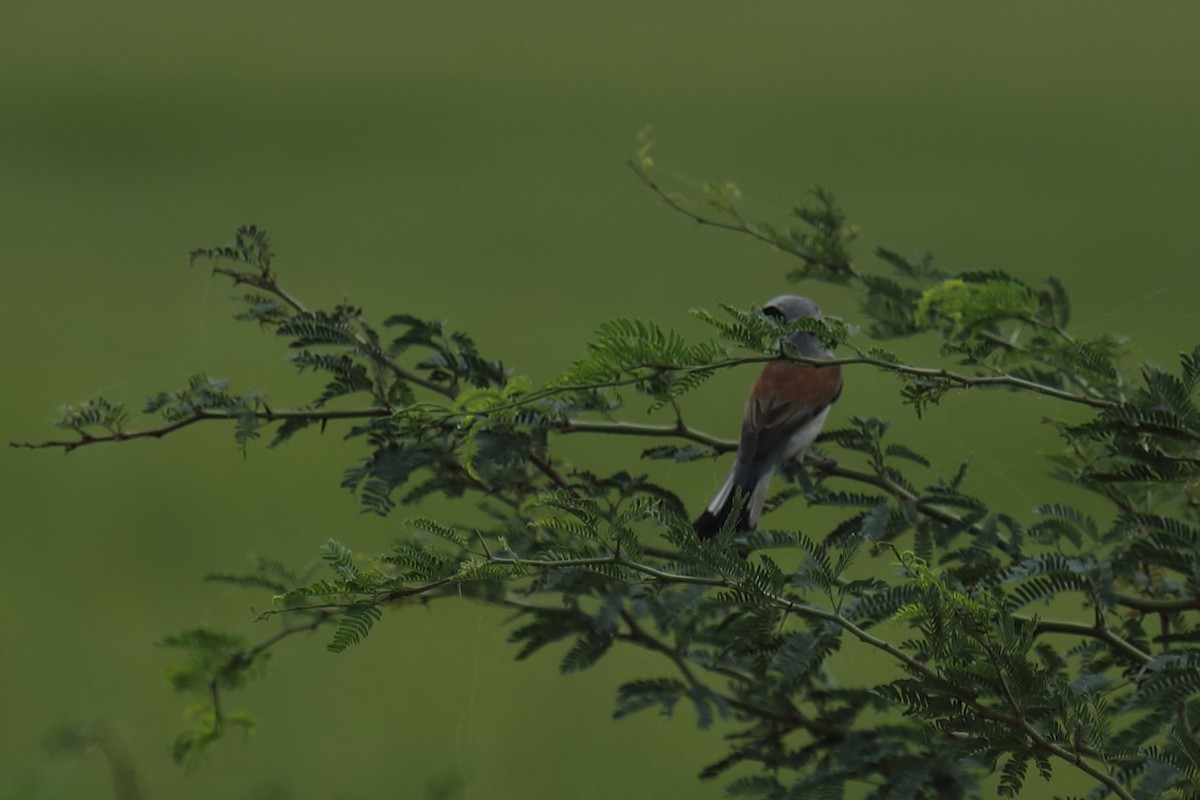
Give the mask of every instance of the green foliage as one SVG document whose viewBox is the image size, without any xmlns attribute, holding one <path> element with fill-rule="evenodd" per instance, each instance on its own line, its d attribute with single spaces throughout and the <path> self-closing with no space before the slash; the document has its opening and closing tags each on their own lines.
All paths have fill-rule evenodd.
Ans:
<svg viewBox="0 0 1200 800">
<path fill-rule="evenodd" d="M 798 332 L 814 332 L 827 346 L 834 347 L 849 338 L 851 330 L 841 320 L 829 318 L 817 319 L 803 318 L 787 321 L 764 314 L 758 309 L 744 311 L 722 304 L 721 308 L 732 319 L 728 321 L 701 309 L 692 310 L 694 315 L 716 328 L 722 338 L 740 347 L 768 356 L 778 356 L 781 351 L 788 353 L 792 346 L 785 339 L 790 334 Z"/>
<path fill-rule="evenodd" d="M 202 628 L 163 641 L 186 655 L 170 682 L 192 701 L 175 756 L 191 760 L 248 717 L 223 711 L 223 696 L 256 677 L 276 641 L 327 626 L 331 653 L 364 643 L 389 609 L 465 598 L 510 609 L 517 620 L 509 636 L 521 660 L 549 650 L 565 674 L 590 668 L 616 648 L 639 648 L 660 657 L 667 673 L 629 680 L 617 692 L 614 716 L 680 710 L 724 734 L 728 753 L 700 774 L 726 780 L 732 796 L 830 798 L 945 798 L 1040 796 L 1041 781 L 1066 768 L 1094 784 L 1090 798 L 1188 798 L 1200 792 L 1200 682 L 1200 344 L 1182 354 L 1178 369 L 1126 368 L 1127 346 L 1118 335 L 1075 336 L 1067 289 L 1052 276 L 1038 288 L 1000 271 L 952 270 L 878 247 L 870 270 L 853 259 L 857 231 L 830 191 L 815 189 L 786 228 L 746 220 L 734 184 L 711 183 L 695 203 L 659 187 L 645 136 L 631 166 L 672 209 L 705 224 L 752 237 L 797 258 L 792 279 L 835 283 L 857 292 L 862 330 L 834 316 L 783 323 L 753 310 L 695 311 L 717 338 L 696 343 L 654 321 L 618 320 L 603 324 L 581 358 L 555 379 L 539 386 L 481 352 L 471 336 L 410 314 L 388 316 L 379 327 L 356 305 L 311 311 L 279 285 L 265 231 L 245 226 L 229 246 L 196 250 L 220 274 L 248 287 L 238 316 L 283 339 L 298 370 L 322 374 L 325 386 L 301 409 L 275 411 L 260 393 L 237 395 L 201 374 L 145 404 L 160 426 L 131 432 L 122 406 L 98 399 L 66 409 L 61 425 L 76 438 L 43 444 L 62 448 L 167 435 L 185 424 L 231 421 L 243 449 L 268 428 L 275 447 L 306 428 L 340 424 L 363 452 L 341 479 L 369 512 L 385 515 L 434 495 L 470 502 L 483 512 L 457 524 L 418 517 L 389 549 L 371 555 L 332 540 L 321 549 L 321 573 L 309 574 L 260 558 L 250 573 L 209 576 L 266 596 L 282 627 L 258 644 Z M 899 442 L 883 417 L 833 418 L 807 468 L 786 465 L 766 513 L 803 501 L 829 510 L 825 529 L 726 531 L 701 542 L 675 492 L 674 465 L 736 448 L 685 423 L 686 406 L 714 373 L 782 358 L 808 363 L 783 344 L 796 331 L 810 331 L 839 351 L 849 386 L 864 369 L 898 377 L 898 399 L 919 414 L 952 413 L 955 391 L 999 389 L 1040 395 L 1063 446 L 1047 458 L 1053 474 L 1092 497 L 1071 507 L 1049 496 L 1031 510 L 995 508 L 990 497 L 968 493 L 969 451 L 948 471 L 933 465 L 917 440 Z M 657 477 L 630 471 L 603 473 L 563 459 L 563 436 L 639 436 Z M 931 365 L 907 364 L 878 343 L 917 335 L 937 342 L 941 357 Z M 621 418 L 629 389 L 674 414 L 674 424 L 650 425 Z M 838 672 L 847 659 L 877 663 L 878 681 Z"/>
<path fill-rule="evenodd" d="M 968 282 L 960 277 L 945 280 L 925 291 L 916 307 L 916 317 L 920 320 L 928 320 L 930 324 L 948 324 L 951 337 L 966 333 L 966 325 L 983 328 L 1005 320 L 1022 320 L 1033 317 L 1037 310 L 1037 299 L 1029 289 L 1017 281 L 990 279 L 980 282 Z"/>
<path fill-rule="evenodd" d="M 172 750 L 176 762 L 188 762 L 202 755 L 207 747 L 224 736 L 229 727 L 237 727 L 248 737 L 254 730 L 253 718 L 242 712 L 227 713 L 222 709 L 220 698 L 224 692 L 240 688 L 250 679 L 261 676 L 270 652 L 264 649 L 249 650 L 240 636 L 199 627 L 159 641 L 160 646 L 181 650 L 187 654 L 187 660 L 174 666 L 168 674 L 168 680 L 175 691 L 194 697 L 184 713 L 190 727 L 176 737 Z"/>
<path fill-rule="evenodd" d="M 194 249 L 189 255 L 189 259 L 192 263 L 201 258 L 213 261 L 226 261 L 244 264 L 253 267 L 264 277 L 270 275 L 270 268 L 273 257 L 267 232 L 254 225 L 244 225 L 237 229 L 233 242 L 223 246 Z"/>
<path fill-rule="evenodd" d="M 654 399 L 650 410 L 656 410 L 672 402 L 711 377 L 712 370 L 707 367 L 726 356 L 724 347 L 710 341 L 688 346 L 678 333 L 664 330 L 655 323 L 638 320 L 615 320 L 603 324 L 597 332 L 596 339 L 588 344 L 588 357 L 577 361 L 552 384 L 566 387 L 603 389 L 630 386 Z"/>
<path fill-rule="evenodd" d="M 89 429 L 98 428 L 116 436 L 121 435 L 128 416 L 123 404 L 110 402 L 102 398 L 76 404 L 64 405 L 60 410 L 62 417 L 55 425 L 60 428 L 76 432 L 84 439 L 92 439 Z"/>
<path fill-rule="evenodd" d="M 357 644 L 367 636 L 371 628 L 382 616 L 382 609 L 379 605 L 371 604 L 346 607 L 341 614 L 332 640 L 327 646 L 328 652 L 339 653 L 351 646 Z"/>
</svg>

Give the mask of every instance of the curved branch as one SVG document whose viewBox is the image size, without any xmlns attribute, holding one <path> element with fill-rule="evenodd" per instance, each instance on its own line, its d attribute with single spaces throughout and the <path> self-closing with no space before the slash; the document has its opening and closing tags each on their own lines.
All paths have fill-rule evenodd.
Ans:
<svg viewBox="0 0 1200 800">
<path fill-rule="evenodd" d="M 1133 660 L 1143 664 L 1149 663 L 1152 659 L 1151 655 L 1142 651 L 1111 631 L 1107 627 L 1062 621 L 1035 619 L 1014 615 L 1015 620 L 1033 624 L 1035 635 L 1056 633 L 1096 639 L 1123 653 Z"/>
</svg>

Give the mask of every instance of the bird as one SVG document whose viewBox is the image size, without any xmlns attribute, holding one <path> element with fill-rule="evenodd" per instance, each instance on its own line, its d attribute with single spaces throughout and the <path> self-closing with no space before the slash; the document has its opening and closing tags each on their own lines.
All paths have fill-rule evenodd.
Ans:
<svg viewBox="0 0 1200 800">
<path fill-rule="evenodd" d="M 817 437 L 826 420 L 831 406 L 841 396 L 843 384 L 840 365 L 812 366 L 781 359 L 766 363 L 746 401 L 736 460 L 721 488 L 693 524 L 697 536 L 704 540 L 716 535 L 734 513 L 738 532 L 754 532 L 759 522 L 771 477 L 777 468 L 791 459 L 803 460 L 804 453 Z M 763 314 L 785 321 L 806 317 L 820 320 L 822 312 L 811 299 L 795 295 L 782 295 L 767 302 L 762 308 Z M 833 355 L 812 332 L 795 332 L 786 337 L 800 356 L 826 360 Z"/>
</svg>

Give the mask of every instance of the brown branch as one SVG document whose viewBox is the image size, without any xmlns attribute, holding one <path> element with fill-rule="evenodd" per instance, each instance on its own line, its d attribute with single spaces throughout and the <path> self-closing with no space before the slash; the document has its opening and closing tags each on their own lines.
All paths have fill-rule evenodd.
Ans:
<svg viewBox="0 0 1200 800">
<path fill-rule="evenodd" d="M 259 272 L 246 272 L 227 267 L 215 266 L 211 268 L 212 274 L 219 274 L 231 278 L 235 285 L 243 284 L 255 287 L 274 295 L 282 300 L 297 313 L 307 313 L 307 309 L 302 303 L 287 292 L 277 281 L 273 272 L 264 269 Z"/>
<path fill-rule="evenodd" d="M 805 262 L 823 267 L 835 273 L 856 278 L 860 276 L 851 261 L 835 262 L 821 258 L 805 250 L 800 249 L 778 238 L 765 234 L 749 225 L 734 211 L 729 212 L 734 221 L 729 222 L 704 216 L 685 205 L 665 190 L 643 169 L 633 160 L 628 164 L 640 180 L 665 203 L 673 210 L 685 216 L 700 225 L 742 234 L 799 258 Z"/>
<path fill-rule="evenodd" d="M 277 411 L 265 408 L 251 412 L 232 412 L 203 409 L 183 418 L 158 427 L 132 431 L 121 431 L 97 436 L 80 432 L 80 438 L 65 440 L 47 440 L 40 442 L 10 442 L 11 447 L 22 449 L 43 449 L 60 448 L 66 453 L 83 446 L 113 442 L 121 442 L 147 438 L 160 439 L 171 433 L 200 422 L 236 420 L 250 413 L 258 420 L 269 423 L 293 420 L 304 420 L 323 423 L 333 420 L 374 418 L 390 415 L 391 410 L 383 408 L 351 409 L 347 410 Z"/>
<path fill-rule="evenodd" d="M 278 632 L 255 645 L 234 655 L 230 663 L 247 664 L 261 653 L 269 649 L 282 640 L 296 634 L 315 630 L 329 620 L 339 612 L 334 609 L 324 609 L 314 610 L 313 617 L 305 623 L 281 628 Z M 302 609 L 287 609 L 280 611 L 298 611 Z M 263 613 L 258 619 L 265 619 L 267 615 Z"/>
<path fill-rule="evenodd" d="M 964 389 L 991 386 L 1006 386 L 1096 408 L 1117 407 L 1118 403 L 1068 392 L 1009 375 L 991 376 L 969 376 L 938 369 L 913 367 L 867 356 L 837 359 L 817 359 L 795 356 L 787 357 L 795 363 L 816 366 L 870 365 L 893 373 L 947 382 Z M 143 438 L 158 438 L 199 421 L 210 419 L 235 419 L 242 414 L 201 411 L 191 416 L 157 428 L 136 432 L 120 432 L 102 436 L 82 434 L 79 440 L 51 440 L 39 443 L 9 443 L 13 447 L 33 449 L 46 448 L 61 448 L 66 452 L 87 444 Z M 680 436 L 721 450 L 731 449 L 726 442 L 689 429 L 681 423 L 667 427 L 568 420 L 559 424 L 562 432 L 597 431 L 652 436 Z M 638 376 L 591 384 L 575 384 L 552 386 L 529 394 L 511 403 L 471 412 L 470 416 L 482 416 L 532 404 L 542 399 L 575 392 L 632 385 L 645 381 L 648 376 Z M 379 408 L 366 411 L 320 412 L 283 412 L 257 411 L 254 415 L 269 422 L 307 415 L 315 420 L 380 416 L 390 413 L 388 409 Z M 375 350 L 372 355 L 401 379 L 434 391 L 451 400 L 458 394 L 455 386 L 446 387 L 424 379 Z M 684 373 L 722 369 L 777 360 L 780 356 L 758 356 L 732 359 L 711 364 L 674 367 L 654 366 Z M 446 419 L 469 414 L 465 412 L 448 412 Z M 356 335 L 363 345 L 369 347 L 366 340 Z M 1200 434 L 1189 432 L 1193 437 L 1200 438 Z"/>
<path fill-rule="evenodd" d="M 573 496 L 578 496 L 578 492 L 569 483 L 563 475 L 558 470 L 553 467 L 552 463 L 542 458 L 531 450 L 529 450 L 527 457 L 530 462 L 555 485 L 567 492 Z"/>
<path fill-rule="evenodd" d="M 971 376 L 949 371 L 944 368 L 925 368 L 906 365 L 864 355 L 851 345 L 846 345 L 859 354 L 854 358 L 824 360 L 792 357 L 794 362 L 817 365 L 845 365 L 866 364 L 896 374 L 945 382 L 963 389 L 998 386 L 1027 391 L 1065 401 L 1080 404 L 1099 409 L 1119 407 L 1121 403 L 1066 391 L 1007 374 L 988 376 Z"/>
<path fill-rule="evenodd" d="M 792 354 L 774 354 L 732 358 L 710 363 L 685 365 L 649 363 L 629 367 L 627 373 L 637 369 L 647 370 L 652 374 L 639 374 L 586 384 L 566 384 L 552 385 L 520 397 L 511 402 L 472 412 L 471 415 L 485 415 L 527 406 L 540 400 L 569 393 L 624 387 L 643 383 L 655 375 L 664 372 L 675 372 L 683 374 L 730 369 L 745 365 L 757 365 L 785 359 L 797 364 L 817 367 L 865 365 L 898 375 L 948 383 L 953 388 L 967 389 L 991 387 L 1002 387 L 1034 393 L 1098 409 L 1119 407 L 1121 403 L 1066 391 L 1007 374 L 993 375 L 966 375 L 941 368 L 916 367 L 866 355 L 856 348 L 847 344 L 857 354 L 853 357 L 825 359 L 808 357 Z"/>
<path fill-rule="evenodd" d="M 1200 610 L 1200 596 L 1185 598 L 1160 599 L 1139 597 L 1127 595 L 1119 595 L 1116 601 L 1118 605 L 1136 610 L 1145 613 L 1167 613 L 1196 610 Z"/>
<path fill-rule="evenodd" d="M 1035 619 L 1034 621 L 1014 614 L 1014 619 L 1024 622 L 1033 622 L 1035 635 L 1055 633 L 1096 639 L 1121 652 L 1131 659 L 1141 664 L 1145 664 L 1152 660 L 1151 656 L 1115 634 L 1107 626 L 1087 625 L 1063 621 Z"/>
<path fill-rule="evenodd" d="M 237 284 L 245 284 L 253 286 L 276 296 L 298 313 L 308 313 L 307 307 L 284 289 L 271 272 L 252 273 L 219 266 L 212 269 L 213 274 L 220 274 L 230 278 Z M 371 345 L 369 341 L 359 333 L 353 333 L 355 341 L 369 352 L 376 361 L 394 374 L 397 378 L 422 387 L 451 399 L 458 395 L 457 386 L 447 386 L 430 381 L 411 371 Z"/>
<path fill-rule="evenodd" d="M 618 421 L 592 421 L 569 419 L 559 424 L 556 430 L 563 433 L 594 433 L 636 436 L 654 438 L 681 438 L 711 447 L 718 453 L 730 452 L 737 449 L 737 442 L 719 438 L 690 427 L 680 421 L 668 426 L 633 423 Z"/>
</svg>

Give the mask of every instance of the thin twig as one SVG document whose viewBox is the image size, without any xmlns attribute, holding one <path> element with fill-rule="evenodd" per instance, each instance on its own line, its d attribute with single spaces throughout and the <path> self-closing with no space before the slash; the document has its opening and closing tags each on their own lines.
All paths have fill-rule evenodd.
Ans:
<svg viewBox="0 0 1200 800">
<path fill-rule="evenodd" d="M 273 272 L 252 273 L 219 266 L 212 269 L 213 273 L 223 275 L 232 279 L 236 283 L 248 284 L 274 295 L 282 300 L 297 313 L 303 314 L 308 313 L 307 307 L 283 288 L 278 282 Z M 458 394 L 456 387 L 439 384 L 426 379 L 408 369 L 377 349 L 361 334 L 354 332 L 353 337 L 358 344 L 367 350 L 376 361 L 393 373 L 396 377 L 452 399 Z"/>
<path fill-rule="evenodd" d="M 673 210 L 685 216 L 700 225 L 742 234 L 798 257 L 808 263 L 821 266 L 833 272 L 859 278 L 859 274 L 850 261 L 834 262 L 819 257 L 807 251 L 791 246 L 777 238 L 765 234 L 749 225 L 735 212 L 729 213 L 735 222 L 728 222 L 702 215 L 680 202 L 651 178 L 646 171 L 631 161 L 630 166 L 641 181 Z"/>
<path fill-rule="evenodd" d="M 105 443 L 129 441 L 147 438 L 160 439 L 174 432 L 200 422 L 237 420 L 249 416 L 266 423 L 299 420 L 314 422 L 327 422 L 333 420 L 362 419 L 386 416 L 393 412 L 385 408 L 350 409 L 344 410 L 292 410 L 278 411 L 264 408 L 252 411 L 228 411 L 208 409 L 200 409 L 185 417 L 157 427 L 133 431 L 119 431 L 104 435 L 81 434 L 81 438 L 68 440 L 47 440 L 40 442 L 10 442 L 11 447 L 25 449 L 61 448 L 66 453 L 83 446 Z"/>
</svg>

